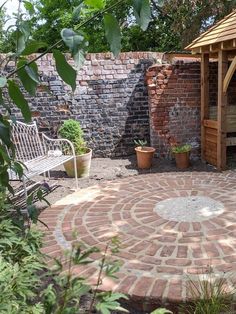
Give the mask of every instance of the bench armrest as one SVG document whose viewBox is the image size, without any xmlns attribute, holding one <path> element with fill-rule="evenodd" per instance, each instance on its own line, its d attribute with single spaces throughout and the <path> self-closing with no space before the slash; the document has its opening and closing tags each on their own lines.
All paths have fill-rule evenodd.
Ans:
<svg viewBox="0 0 236 314">
<path fill-rule="evenodd" d="M 68 155 L 71 155 L 76 156 L 74 146 L 72 142 L 66 139 L 54 139 L 50 138 L 43 133 L 42 134 L 42 140 L 47 153 L 51 152 L 50 151 L 54 152 L 56 151 L 60 151 L 63 155 L 67 155 L 64 153 L 65 149 L 65 148 L 71 150 L 71 154 Z"/>
</svg>

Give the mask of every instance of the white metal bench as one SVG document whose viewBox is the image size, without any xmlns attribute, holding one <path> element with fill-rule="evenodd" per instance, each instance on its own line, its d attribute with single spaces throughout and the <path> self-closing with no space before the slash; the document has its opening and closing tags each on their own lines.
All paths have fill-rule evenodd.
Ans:
<svg viewBox="0 0 236 314">
<path fill-rule="evenodd" d="M 26 124 L 22 122 L 17 121 L 16 123 L 12 123 L 12 140 L 15 146 L 16 160 L 21 161 L 26 167 L 24 170 L 24 174 L 22 178 L 24 189 L 25 195 L 27 198 L 27 191 L 25 181 L 39 175 L 44 174 L 57 167 L 63 164 L 69 160 L 74 159 L 75 177 L 76 184 L 76 188 L 78 188 L 78 181 L 76 167 L 76 157 L 74 147 L 70 141 L 66 139 L 52 139 L 48 137 L 42 133 L 42 137 L 40 137 L 36 123 L 35 121 L 31 124 Z M 12 171 L 10 174 L 11 180 L 18 179 L 16 175 Z M 65 149 L 71 153 L 69 155 L 65 154 L 64 155 Z"/>
</svg>

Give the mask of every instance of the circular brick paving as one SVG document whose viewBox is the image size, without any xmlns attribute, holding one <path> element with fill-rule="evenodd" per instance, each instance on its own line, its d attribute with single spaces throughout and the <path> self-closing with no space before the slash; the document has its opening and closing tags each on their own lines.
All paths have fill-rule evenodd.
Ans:
<svg viewBox="0 0 236 314">
<path fill-rule="evenodd" d="M 79 239 L 89 246 L 94 245 L 103 249 L 112 236 L 118 235 L 122 245 L 121 250 L 116 256 L 122 263 L 118 281 L 104 280 L 102 290 L 111 289 L 126 293 L 133 299 L 156 304 L 160 302 L 180 302 L 190 298 L 188 286 L 189 280 L 197 280 L 201 275 L 209 271 L 209 265 L 214 275 L 219 277 L 236 270 L 236 202 L 236 176 L 235 172 L 215 173 L 184 173 L 169 173 L 142 175 L 115 181 L 81 190 L 63 199 L 43 213 L 41 217 L 48 225 L 50 230 L 47 234 L 43 251 L 52 256 L 58 256 L 62 250 L 69 248 L 73 240 L 71 231 L 76 230 L 79 234 Z M 97 270 L 95 265 L 81 268 L 75 268 L 75 273 L 95 277 Z M 233 278 L 229 276 L 225 279 L 228 286 L 232 285 Z M 100 254 L 96 254 L 92 257 L 97 260 Z"/>
</svg>

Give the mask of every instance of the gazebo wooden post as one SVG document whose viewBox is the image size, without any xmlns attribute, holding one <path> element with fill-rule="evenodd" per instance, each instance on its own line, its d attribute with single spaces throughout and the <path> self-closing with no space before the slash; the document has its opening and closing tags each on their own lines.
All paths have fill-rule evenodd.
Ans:
<svg viewBox="0 0 236 314">
<path fill-rule="evenodd" d="M 202 54 L 201 57 L 201 157 L 202 161 L 205 161 L 205 133 L 204 120 L 209 118 L 209 113 L 209 54 Z"/>
<path fill-rule="evenodd" d="M 226 167 L 226 114 L 227 98 L 227 94 L 223 92 L 223 84 L 225 76 L 227 72 L 228 66 L 228 59 L 227 52 L 221 49 L 218 53 L 218 106 L 217 119 L 218 123 L 217 136 L 217 166 L 218 170 L 224 170 Z"/>
</svg>

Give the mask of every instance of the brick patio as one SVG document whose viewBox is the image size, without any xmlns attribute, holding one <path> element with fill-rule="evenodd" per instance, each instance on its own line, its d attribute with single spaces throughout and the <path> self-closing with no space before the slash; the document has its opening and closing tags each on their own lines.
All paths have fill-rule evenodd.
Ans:
<svg viewBox="0 0 236 314">
<path fill-rule="evenodd" d="M 78 191 L 59 201 L 54 205 L 43 212 L 40 217 L 49 227 L 45 240 L 43 251 L 51 256 L 59 256 L 63 250 L 70 248 L 72 237 L 72 230 L 79 231 L 79 240 L 90 246 L 94 245 L 104 249 L 105 245 L 113 235 L 118 235 L 122 243 L 122 250 L 116 255 L 122 263 L 118 281 L 104 280 L 102 289 L 111 289 L 128 294 L 134 300 L 141 303 L 143 308 L 147 309 L 147 304 L 157 305 L 161 303 L 178 303 L 189 299 L 188 288 L 189 276 L 193 280 L 198 279 L 199 275 L 209 272 L 210 265 L 214 274 L 226 277 L 226 282 L 229 287 L 234 280 L 231 276 L 227 278 L 226 274 L 236 270 L 236 218 L 235 211 L 236 191 L 236 173 L 229 171 L 222 173 L 198 172 L 169 173 L 141 175 L 102 184 Z M 223 204 L 223 211 L 218 215 L 198 221 L 174 221 L 162 218 L 153 210 L 160 201 L 175 197 L 195 197 L 204 196 L 219 202 Z M 91 265 L 84 268 L 74 268 L 76 274 L 88 275 L 92 279 L 96 277 L 96 267 Z M 100 256 L 96 254 L 92 257 L 96 259 Z"/>
</svg>

